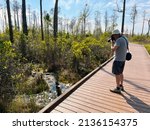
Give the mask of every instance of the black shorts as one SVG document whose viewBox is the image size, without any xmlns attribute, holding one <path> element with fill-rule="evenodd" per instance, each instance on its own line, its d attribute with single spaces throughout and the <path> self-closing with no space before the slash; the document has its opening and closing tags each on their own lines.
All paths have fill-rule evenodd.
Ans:
<svg viewBox="0 0 150 130">
<path fill-rule="evenodd" d="M 125 63 L 125 61 L 114 61 L 113 64 L 112 69 L 112 73 L 116 75 L 118 75 L 122 74 L 124 69 Z"/>
</svg>

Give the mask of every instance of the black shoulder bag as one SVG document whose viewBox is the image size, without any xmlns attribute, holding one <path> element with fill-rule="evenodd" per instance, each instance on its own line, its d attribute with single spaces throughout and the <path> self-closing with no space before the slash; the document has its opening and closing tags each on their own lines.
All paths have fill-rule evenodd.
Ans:
<svg viewBox="0 0 150 130">
<path fill-rule="evenodd" d="M 127 47 L 126 60 L 128 61 L 132 59 L 132 55 L 130 51 L 129 50 L 128 43 L 127 39 L 123 37 L 125 39 L 127 46 Z"/>
</svg>

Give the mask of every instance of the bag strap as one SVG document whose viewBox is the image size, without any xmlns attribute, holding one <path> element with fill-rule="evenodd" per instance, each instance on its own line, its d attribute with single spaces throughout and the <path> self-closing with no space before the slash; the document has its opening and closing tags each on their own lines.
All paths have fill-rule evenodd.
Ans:
<svg viewBox="0 0 150 130">
<path fill-rule="evenodd" d="M 129 47 L 127 39 L 123 36 L 121 37 L 124 38 L 126 42 L 127 46 L 127 50 L 129 53 Z"/>
</svg>

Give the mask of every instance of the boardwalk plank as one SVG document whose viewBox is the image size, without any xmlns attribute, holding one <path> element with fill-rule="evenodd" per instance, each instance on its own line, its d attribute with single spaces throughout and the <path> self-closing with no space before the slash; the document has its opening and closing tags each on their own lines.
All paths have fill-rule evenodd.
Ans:
<svg viewBox="0 0 150 130">
<path fill-rule="evenodd" d="M 61 104 L 60 105 L 60 106 L 66 108 L 75 110 L 73 111 L 77 113 L 78 112 L 79 113 L 83 113 L 88 112 L 88 110 L 87 112 L 85 108 L 85 110 L 81 108 L 83 108 L 83 106 L 81 107 L 77 107 L 80 105 L 73 106 L 69 103 L 65 102 Z"/>
<path fill-rule="evenodd" d="M 96 109 L 91 108 L 89 105 L 88 105 L 81 101 L 82 102 L 78 102 L 78 100 L 76 100 L 69 98 L 69 100 L 65 100 L 64 102 L 69 104 L 75 107 L 79 107 L 77 108 L 81 109 L 85 111 L 86 114 L 86 112 L 90 113 L 91 111 L 95 113 L 102 112 L 104 112 Z"/>
<path fill-rule="evenodd" d="M 111 101 L 108 102 L 104 100 L 100 100 L 96 98 L 92 98 L 87 96 L 85 96 L 81 94 L 78 94 L 74 95 L 70 95 L 76 99 L 78 99 L 80 102 L 81 100 L 87 102 L 87 103 L 91 103 L 93 106 L 94 108 L 96 106 L 101 108 L 98 109 L 103 109 L 108 112 L 113 112 L 111 111 L 116 112 L 126 112 L 124 111 L 131 112 L 137 112 L 133 110 L 133 109 L 119 105 L 115 105 L 117 104 L 111 102 Z"/>
<path fill-rule="evenodd" d="M 68 100 L 72 102 L 77 102 L 75 103 L 81 104 L 87 107 L 85 108 L 88 109 L 90 108 L 91 109 L 90 112 L 94 112 L 92 111 L 99 112 L 117 112 L 114 110 L 109 110 L 107 107 L 106 109 L 102 107 L 98 106 L 100 105 L 96 103 L 94 103 L 90 100 L 84 99 L 86 98 L 82 99 L 84 98 L 72 97 L 70 96 Z"/>
<path fill-rule="evenodd" d="M 59 105 L 59 106 L 56 107 L 58 108 L 54 109 L 61 112 L 71 113 L 74 113 L 74 110 L 71 110 L 63 107 Z"/>
<path fill-rule="evenodd" d="M 128 88 L 125 93 L 124 91 L 124 94 L 127 93 L 131 92 L 130 93 L 130 94 L 135 95 L 138 97 L 143 99 L 143 101 L 145 101 L 149 103 L 150 103 L 150 101 L 149 98 L 150 100 L 149 96 L 144 96 L 149 94 L 150 93 L 141 91 L 139 92 L 135 90 L 137 89 L 132 89 L 128 90 Z M 95 89 L 88 87 L 84 87 L 84 86 L 77 91 L 79 91 L 83 89 L 86 90 L 92 91 L 96 93 L 105 93 L 106 95 L 109 94 L 110 96 L 114 96 L 117 97 L 117 96 L 113 94 L 108 92 L 110 88 L 104 88 L 106 89 L 102 88 L 93 88 Z"/>
</svg>

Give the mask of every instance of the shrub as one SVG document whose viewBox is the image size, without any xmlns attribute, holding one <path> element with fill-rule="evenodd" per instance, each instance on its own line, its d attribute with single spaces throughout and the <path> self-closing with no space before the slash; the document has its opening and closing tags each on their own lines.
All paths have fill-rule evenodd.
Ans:
<svg viewBox="0 0 150 130">
<path fill-rule="evenodd" d="M 136 35 L 134 36 L 129 38 L 129 40 L 133 42 L 137 42 L 142 44 L 150 42 L 150 37 L 149 37 L 145 35 Z"/>
<path fill-rule="evenodd" d="M 61 72 L 59 72 L 58 78 L 60 82 L 67 83 L 73 83 L 73 84 L 77 82 L 81 77 L 77 74 L 72 71 L 73 70 L 68 70 L 62 69 Z"/>
<path fill-rule="evenodd" d="M 17 95 L 15 99 L 13 99 L 13 100 L 10 104 L 8 108 L 8 112 L 19 113 L 25 113 L 36 112 L 40 110 L 41 108 L 38 106 L 36 104 L 34 99 L 30 99 L 30 101 L 29 102 L 25 102 L 23 98 L 24 97 L 18 96 Z"/>
<path fill-rule="evenodd" d="M 150 44 L 145 44 L 147 45 L 144 45 L 149 54 L 150 54 Z"/>
<path fill-rule="evenodd" d="M 2 113 L 6 112 L 6 105 L 5 107 L 4 103 L 0 98 L 0 113 Z"/>
<path fill-rule="evenodd" d="M 34 78 L 30 78 L 26 81 L 23 83 L 19 83 L 17 86 L 17 90 L 18 94 L 28 94 L 26 95 L 36 94 L 42 92 L 46 90 L 48 90 L 48 86 L 42 78 L 38 77 Z"/>
<path fill-rule="evenodd" d="M 0 98 L 5 99 L 5 98 L 8 99 L 8 95 L 9 95 L 9 97 L 14 94 L 15 87 L 14 89 L 14 87 L 17 81 L 18 83 L 19 79 L 15 78 L 19 71 L 19 65 L 18 60 L 14 59 L 17 57 L 17 54 L 15 53 L 13 48 L 11 42 L 7 41 L 3 42 L 5 41 L 0 41 L 0 62 L 1 60 L 0 65 Z M 11 95 L 8 94 L 10 94 L 11 92 Z"/>
</svg>

